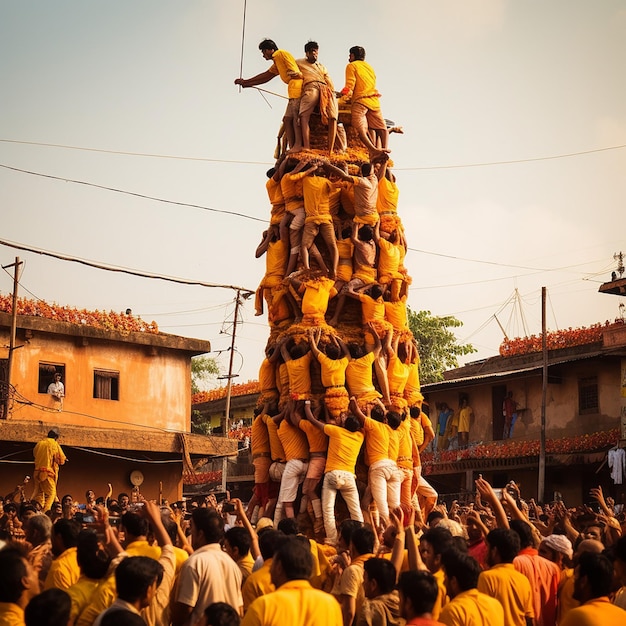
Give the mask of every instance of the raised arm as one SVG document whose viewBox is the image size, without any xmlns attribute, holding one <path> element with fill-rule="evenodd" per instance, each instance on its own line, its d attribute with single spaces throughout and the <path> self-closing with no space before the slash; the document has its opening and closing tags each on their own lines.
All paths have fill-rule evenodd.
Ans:
<svg viewBox="0 0 626 626">
<path fill-rule="evenodd" d="M 315 417 L 311 409 L 311 401 L 307 399 L 304 403 L 304 414 L 307 420 L 311 422 L 314 426 L 321 430 L 323 430 L 326 424 Z"/>
<path fill-rule="evenodd" d="M 491 485 L 481 476 L 475 481 L 475 483 L 477 490 L 481 495 L 482 499 L 490 504 L 492 510 L 496 518 L 498 527 L 509 528 L 509 523 L 501 502 L 498 498 Z"/>
<path fill-rule="evenodd" d="M 361 410 L 358 405 L 356 399 L 353 395 L 350 399 L 349 406 L 350 410 L 357 418 L 363 427 L 367 418 L 367 417 Z"/>
<path fill-rule="evenodd" d="M 261 84 L 265 84 L 277 76 L 278 75 L 273 73 L 268 70 L 248 79 L 238 78 L 234 81 L 234 84 L 239 85 L 244 88 L 254 87 Z"/>
</svg>

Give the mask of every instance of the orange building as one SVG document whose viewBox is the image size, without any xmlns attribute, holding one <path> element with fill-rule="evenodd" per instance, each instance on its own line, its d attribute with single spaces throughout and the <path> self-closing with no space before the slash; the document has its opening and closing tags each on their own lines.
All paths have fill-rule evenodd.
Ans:
<svg viewBox="0 0 626 626">
<path fill-rule="evenodd" d="M 104 313 L 95 325 L 90 316 L 70 322 L 33 315 L 18 315 L 15 348 L 13 352 L 10 381 L 6 380 L 12 315 L 0 312 L 0 387 L 2 398 L 0 426 L 0 493 L 8 493 L 33 471 L 32 448 L 55 425 L 61 432 L 59 441 L 70 461 L 60 471 L 58 494 L 70 493 L 81 501 L 86 489 L 93 489 L 97 496 L 106 494 L 107 483 L 112 483 L 114 495 L 131 490 L 130 474 L 144 479 L 139 490 L 146 498 L 156 499 L 160 494 L 171 502 L 181 497 L 183 471 L 191 469 L 194 459 L 237 454 L 237 443 L 224 438 L 191 435 L 191 357 L 210 351 L 210 342 L 160 333 L 154 325 L 137 324 L 136 318 L 115 315 L 111 321 Z M 64 397 L 58 398 L 47 391 L 60 373 Z"/>
</svg>

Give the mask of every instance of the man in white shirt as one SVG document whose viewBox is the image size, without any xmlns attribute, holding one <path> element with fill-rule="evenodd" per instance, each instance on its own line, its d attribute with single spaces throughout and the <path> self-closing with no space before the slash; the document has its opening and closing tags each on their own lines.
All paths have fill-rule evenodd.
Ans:
<svg viewBox="0 0 626 626">
<path fill-rule="evenodd" d="M 194 626 L 202 616 L 206 607 L 215 602 L 224 602 L 231 605 L 242 614 L 243 602 L 241 591 L 242 575 L 238 566 L 228 554 L 222 551 L 220 543 L 224 535 L 223 519 L 214 509 L 198 508 L 192 512 L 191 523 L 191 540 L 195 551 L 184 563 L 181 568 L 175 601 L 171 604 L 171 617 L 173 626 Z"/>
</svg>

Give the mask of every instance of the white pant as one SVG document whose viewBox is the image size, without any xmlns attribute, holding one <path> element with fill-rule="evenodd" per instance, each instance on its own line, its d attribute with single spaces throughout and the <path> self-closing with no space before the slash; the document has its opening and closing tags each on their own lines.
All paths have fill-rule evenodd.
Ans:
<svg viewBox="0 0 626 626">
<path fill-rule="evenodd" d="M 389 519 L 389 508 L 394 509 L 400 506 L 400 493 L 403 476 L 396 463 L 389 459 L 385 459 L 372 464 L 369 469 L 369 483 L 371 494 L 381 517 L 387 523 Z"/>
<path fill-rule="evenodd" d="M 297 496 L 298 487 L 303 481 L 306 475 L 308 467 L 308 463 L 298 459 L 288 460 L 285 466 L 284 472 L 281 479 L 281 484 L 278 499 L 281 503 L 286 502 L 291 503 L 295 501 Z"/>
<path fill-rule="evenodd" d="M 435 498 L 435 504 L 438 498 L 438 493 L 422 475 L 422 465 L 414 467 L 414 473 L 417 483 L 416 493 L 421 496 L 427 498 Z"/>
<path fill-rule="evenodd" d="M 335 546 L 337 539 L 337 531 L 335 519 L 335 506 L 337 491 L 340 491 L 349 511 L 351 519 L 363 522 L 363 517 L 360 506 L 359 500 L 359 496 L 356 484 L 355 476 L 349 472 L 340 470 L 331 470 L 325 474 L 322 490 L 322 508 L 325 532 L 328 542 Z"/>
</svg>

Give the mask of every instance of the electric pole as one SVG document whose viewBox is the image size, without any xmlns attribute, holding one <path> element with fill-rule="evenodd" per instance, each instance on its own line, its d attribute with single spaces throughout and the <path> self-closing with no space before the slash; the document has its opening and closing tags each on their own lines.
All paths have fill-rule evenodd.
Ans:
<svg viewBox="0 0 626 626">
<path fill-rule="evenodd" d="M 15 348 L 17 319 L 17 306 L 19 279 L 19 269 L 23 262 L 17 256 L 14 263 L 4 266 L 3 269 L 14 268 L 13 278 L 12 311 L 11 329 L 6 378 L 6 388 L 3 406 L 2 408 L 3 412 L 2 417 L 8 419 L 10 403 L 10 393 L 12 374 L 13 356 Z"/>
<path fill-rule="evenodd" d="M 230 409 L 231 401 L 232 379 L 234 377 L 232 372 L 234 356 L 236 333 L 238 319 L 239 309 L 241 305 L 241 291 L 239 288 L 236 294 L 234 315 L 233 320 L 233 327 L 230 351 L 229 368 L 227 378 L 227 386 L 224 427 L 226 439 L 228 438 L 230 423 Z M 228 457 L 224 455 L 222 466 L 222 490 L 226 492 L 227 480 L 227 463 Z"/>
</svg>

